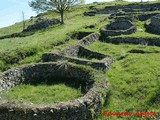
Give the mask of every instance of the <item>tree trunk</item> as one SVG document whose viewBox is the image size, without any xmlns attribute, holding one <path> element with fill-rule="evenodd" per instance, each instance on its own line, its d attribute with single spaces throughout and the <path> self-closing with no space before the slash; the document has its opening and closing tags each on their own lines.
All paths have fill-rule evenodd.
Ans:
<svg viewBox="0 0 160 120">
<path fill-rule="evenodd" d="M 22 11 L 23 23 L 23 31 L 25 28 L 25 21 L 24 12 Z"/>
<path fill-rule="evenodd" d="M 64 24 L 64 11 L 62 10 L 60 11 L 61 19 L 61 24 Z"/>
</svg>

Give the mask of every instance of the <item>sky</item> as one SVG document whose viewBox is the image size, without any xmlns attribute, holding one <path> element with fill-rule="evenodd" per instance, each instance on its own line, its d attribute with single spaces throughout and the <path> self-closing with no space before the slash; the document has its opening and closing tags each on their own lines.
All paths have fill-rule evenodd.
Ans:
<svg viewBox="0 0 160 120">
<path fill-rule="evenodd" d="M 28 2 L 32 0 L 2 0 L 0 4 L 0 17 L 1 15 L 0 22 L 0 28 L 8 26 L 20 21 L 22 21 L 22 10 L 24 13 L 25 19 L 29 19 L 31 16 L 35 16 L 36 15 L 35 10 L 34 12 L 30 6 L 29 8 Z M 104 1 L 108 2 L 106 1 L 112 1 L 110 0 L 85 0 L 87 4 L 88 3 L 91 3 L 95 1 L 100 2 Z M 134 0 L 135 1 L 141 1 L 139 0 Z M 133 0 L 129 0 L 129 1 L 133 1 Z M 144 1 L 146 0 L 142 0 Z"/>
</svg>

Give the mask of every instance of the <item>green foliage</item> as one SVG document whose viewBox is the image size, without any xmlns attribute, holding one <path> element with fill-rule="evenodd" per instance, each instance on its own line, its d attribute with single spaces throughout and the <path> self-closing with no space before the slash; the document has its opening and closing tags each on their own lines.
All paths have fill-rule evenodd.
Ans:
<svg viewBox="0 0 160 120">
<path fill-rule="evenodd" d="M 84 1 L 82 0 L 48 0 L 50 1 L 44 0 L 31 0 L 33 1 L 29 2 L 29 6 L 33 8 L 33 10 L 37 11 L 38 12 L 42 11 L 40 12 L 42 12 L 56 8 L 59 12 L 61 16 L 61 22 L 63 25 L 64 21 L 64 10 L 65 12 L 68 8 L 69 10 L 69 7 L 74 5 L 84 3 Z"/>
</svg>

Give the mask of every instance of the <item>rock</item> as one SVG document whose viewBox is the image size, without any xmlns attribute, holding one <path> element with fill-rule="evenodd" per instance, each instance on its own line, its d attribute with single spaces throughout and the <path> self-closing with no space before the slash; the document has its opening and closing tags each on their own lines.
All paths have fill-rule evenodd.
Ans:
<svg viewBox="0 0 160 120">
<path fill-rule="evenodd" d="M 151 18 L 149 22 L 145 24 L 145 26 L 148 32 L 149 32 L 160 35 L 160 14 L 157 15 L 152 17 Z"/>
<path fill-rule="evenodd" d="M 95 16 L 96 12 L 97 11 L 91 11 L 87 12 L 84 12 L 84 16 Z"/>
<path fill-rule="evenodd" d="M 56 19 L 52 19 L 50 20 L 43 17 L 41 17 L 37 19 L 35 23 L 35 24 L 29 26 L 25 29 L 22 31 L 25 32 L 35 30 L 40 30 L 41 29 L 46 28 L 53 25 L 61 23 L 60 22 L 60 20 Z"/>
<path fill-rule="evenodd" d="M 108 36 L 115 36 L 123 34 L 130 34 L 135 32 L 137 28 L 135 24 L 134 24 L 130 21 L 128 20 L 118 19 L 115 21 L 113 21 L 109 24 L 102 27 L 101 27 L 100 31 L 103 38 L 104 36 L 104 38 Z"/>
</svg>

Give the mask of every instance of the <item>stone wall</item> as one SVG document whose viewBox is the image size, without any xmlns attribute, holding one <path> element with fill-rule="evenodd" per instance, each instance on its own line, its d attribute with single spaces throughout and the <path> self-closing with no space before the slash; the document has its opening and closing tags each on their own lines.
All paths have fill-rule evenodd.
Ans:
<svg viewBox="0 0 160 120">
<path fill-rule="evenodd" d="M 159 34 L 160 36 L 160 14 L 157 15 L 152 17 L 151 16 L 150 22 L 145 24 L 145 26 L 148 32 L 154 33 L 155 34 Z"/>
<path fill-rule="evenodd" d="M 79 41 L 78 40 L 78 44 L 83 46 L 88 45 L 98 40 L 100 36 L 98 33 L 92 33 L 87 36 L 83 38 Z"/>
<path fill-rule="evenodd" d="M 119 16 L 117 17 L 111 16 L 108 18 L 113 19 L 116 21 L 131 21 L 132 22 L 134 18 L 133 16 Z"/>
<path fill-rule="evenodd" d="M 43 105 L 38 104 L 38 105 L 34 104 L 30 105 L 31 104 L 19 103 L 9 103 L 9 102 L 5 100 L 1 100 L 0 103 L 0 116 L 1 120 L 93 120 L 102 107 L 103 103 L 102 101 L 106 94 L 107 89 L 108 91 L 107 81 L 105 77 L 103 74 L 90 68 L 86 68 L 86 66 L 81 66 L 72 64 L 68 64 L 67 70 L 59 66 L 59 64 L 55 63 L 41 63 L 37 64 L 27 65 L 25 66 L 9 70 L 3 73 L 0 77 L 0 85 L 1 91 L 4 90 L 8 89 L 14 86 L 24 82 L 30 83 L 35 81 L 31 81 L 33 80 L 37 80 L 55 76 L 62 76 L 70 78 L 78 78 L 78 79 L 83 81 L 84 82 L 90 83 L 91 82 L 93 84 L 87 84 L 85 85 L 89 85 L 88 90 L 85 95 L 79 98 L 67 102 L 63 102 Z M 7 86 L 8 87 L 4 87 L 4 82 L 6 82 Z"/>
<path fill-rule="evenodd" d="M 101 53 L 100 53 L 93 51 L 90 50 L 84 47 L 80 46 L 79 49 L 78 56 L 86 57 L 87 58 L 92 59 L 92 58 L 100 60 L 106 57 L 107 57 L 107 56 Z"/>
<path fill-rule="evenodd" d="M 102 59 L 106 57 L 106 55 L 96 52 L 90 50 L 80 45 L 72 45 L 68 46 L 65 48 L 58 52 L 56 52 L 62 55 L 71 56 L 76 56 L 89 58 Z"/>
<path fill-rule="evenodd" d="M 70 56 L 78 56 L 79 51 L 80 53 L 80 48 L 79 50 L 80 46 L 85 46 L 90 44 L 98 40 L 100 36 L 98 33 L 92 33 L 84 37 L 75 44 L 74 45 L 70 45 L 66 47 L 60 51 L 57 52 L 60 54 L 62 54 Z M 85 51 L 87 50 L 86 48 Z M 82 47 L 81 48 L 82 50 Z"/>
<path fill-rule="evenodd" d="M 133 3 L 134 4 L 123 5 L 109 6 L 104 7 L 106 8 L 99 9 L 95 12 L 98 14 L 115 14 L 121 10 L 121 11 L 128 12 L 143 12 L 141 11 L 145 12 L 148 11 L 146 12 L 160 10 L 160 3 L 147 4 L 143 4 Z"/>
<path fill-rule="evenodd" d="M 142 14 L 137 16 L 138 19 L 142 21 L 145 21 L 158 14 L 160 14 L 160 12 L 151 12 L 153 13 L 148 13 Z"/>
<path fill-rule="evenodd" d="M 147 45 L 156 46 L 160 46 L 160 38 L 147 38 L 133 37 L 117 37 L 113 38 L 104 38 L 103 41 L 108 42 L 110 42 L 115 44 L 126 43 L 138 44 Z"/>
<path fill-rule="evenodd" d="M 76 33 L 73 33 L 73 35 L 72 33 L 71 38 L 80 40 L 85 37 L 94 32 L 86 32 L 80 31 Z"/>
<path fill-rule="evenodd" d="M 0 40 L 2 39 L 11 38 L 19 37 L 23 37 L 27 36 L 22 33 L 14 33 L 10 35 L 0 36 Z"/>
<path fill-rule="evenodd" d="M 85 11 L 84 14 L 84 16 L 95 16 L 96 12 L 97 11 Z"/>
<path fill-rule="evenodd" d="M 98 69 L 105 70 L 105 71 L 109 70 L 109 69 L 111 65 L 114 61 L 114 59 L 110 57 L 103 59 L 99 61 L 93 60 L 95 61 L 91 60 L 90 60 L 78 58 L 71 57 L 58 54 L 54 52 L 50 53 L 47 53 L 42 55 L 42 59 L 44 62 L 48 62 L 53 61 L 53 62 L 62 61 L 66 61 L 78 64 L 81 64 L 93 67 L 93 68 Z"/>
<path fill-rule="evenodd" d="M 114 59 L 109 56 L 107 56 L 103 54 L 89 50 L 84 47 L 82 47 L 86 45 L 90 44 L 95 41 L 98 40 L 99 36 L 99 34 L 95 33 L 93 33 L 83 38 L 82 40 L 78 41 L 78 45 L 76 44 L 74 45 L 70 45 L 63 49 L 59 51 L 49 52 L 51 53 L 45 53 L 42 55 L 42 59 L 44 62 L 53 61 L 55 62 L 60 61 L 67 61 L 79 64 L 81 64 L 85 65 L 90 66 L 96 69 L 99 69 L 107 71 L 111 65 L 114 61 Z M 98 60 L 90 60 L 88 59 L 92 59 L 93 58 Z M 79 58 L 74 58 L 76 57 L 81 57 Z M 82 46 L 80 45 L 84 45 Z M 84 59 L 85 58 L 87 59 Z"/>
<path fill-rule="evenodd" d="M 130 21 L 114 21 L 116 22 L 111 22 L 111 23 L 102 27 L 101 27 L 100 31 L 101 33 L 101 37 L 114 36 L 120 35 L 123 34 L 129 34 L 134 33 L 137 29 L 136 25 L 131 23 Z"/>
<path fill-rule="evenodd" d="M 61 23 L 60 22 L 60 20 L 56 19 L 52 19 L 50 20 L 46 19 L 44 20 L 43 20 L 39 22 L 40 21 L 37 22 L 32 25 L 28 26 L 27 28 L 23 30 L 24 32 L 29 31 L 37 30 L 41 29 L 46 28 L 53 25 Z"/>
<path fill-rule="evenodd" d="M 129 29 L 132 25 L 132 23 L 130 21 L 126 20 L 121 20 L 123 21 L 119 20 L 117 21 L 111 22 L 107 28 L 106 26 L 106 29 L 111 30 L 124 30 Z"/>
</svg>

